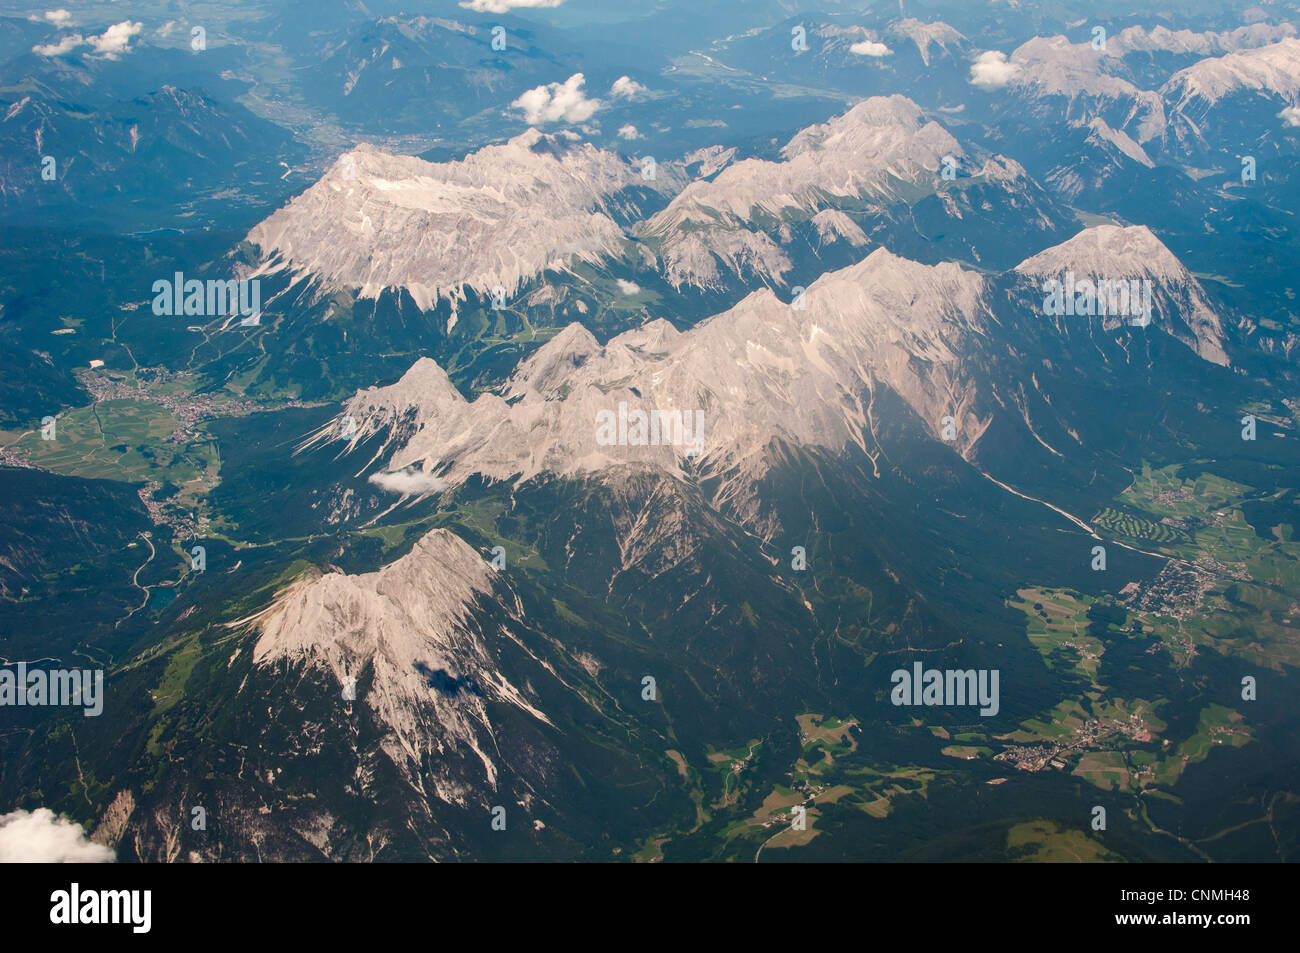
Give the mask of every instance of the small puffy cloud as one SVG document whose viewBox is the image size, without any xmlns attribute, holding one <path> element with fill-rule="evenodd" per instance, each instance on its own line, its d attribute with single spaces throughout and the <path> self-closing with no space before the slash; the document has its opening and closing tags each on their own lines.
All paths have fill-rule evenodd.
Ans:
<svg viewBox="0 0 1300 953">
<path fill-rule="evenodd" d="M 67 26 L 71 21 L 71 14 L 65 9 L 60 9 L 62 8 L 44 12 L 44 19 L 60 27 Z"/>
<path fill-rule="evenodd" d="M 610 95 L 615 98 L 623 98 L 632 99 L 647 92 L 647 88 L 625 75 L 618 78 L 612 85 L 610 89 Z"/>
<path fill-rule="evenodd" d="M 65 55 L 74 49 L 85 44 L 84 38 L 79 34 L 67 34 L 56 43 L 33 46 L 32 51 L 38 55 L 48 57 L 53 57 Z"/>
<path fill-rule="evenodd" d="M 128 51 L 130 41 L 142 31 L 143 26 L 140 22 L 123 21 L 108 28 L 101 35 L 85 37 L 80 34 L 67 34 L 56 43 L 33 46 L 32 51 L 40 56 L 52 57 L 64 55 L 82 46 L 89 46 L 93 54 L 109 59 L 114 59 L 120 54 Z"/>
<path fill-rule="evenodd" d="M 620 291 L 625 295 L 632 295 L 640 292 L 640 287 L 635 283 L 621 278 L 616 280 Z"/>
<path fill-rule="evenodd" d="M 433 475 L 417 471 L 397 471 L 373 473 L 368 481 L 385 491 L 405 495 L 423 495 L 442 491 L 447 486 L 444 481 Z"/>
<path fill-rule="evenodd" d="M 563 83 L 553 83 L 537 87 L 524 93 L 511 104 L 513 108 L 522 109 L 525 121 L 532 124 L 560 121 L 578 123 L 589 119 L 602 105 L 600 100 L 587 98 L 584 93 L 585 78 L 582 73 L 576 73 Z"/>
<path fill-rule="evenodd" d="M 1283 109 L 1277 116 L 1283 120 L 1284 127 L 1300 127 L 1300 107 L 1290 106 Z"/>
<path fill-rule="evenodd" d="M 868 40 L 864 40 L 853 44 L 849 48 L 851 53 L 864 56 L 875 57 L 880 57 L 891 55 L 893 51 L 885 44 Z"/>
<path fill-rule="evenodd" d="M 981 53 L 971 68 L 970 82 L 975 86 L 986 89 L 1004 88 L 1021 70 L 1020 65 L 1010 61 L 1005 53 L 994 50 Z"/>
<path fill-rule="evenodd" d="M 623 139 L 628 140 L 634 140 L 640 138 L 640 133 L 634 125 L 630 124 L 626 124 L 618 129 L 618 136 Z"/>
<path fill-rule="evenodd" d="M 0 817 L 0 863 L 109 863 L 115 860 L 115 853 L 107 847 L 90 841 L 82 827 L 70 819 L 58 816 L 45 807 L 32 812 L 18 810 Z"/>
<path fill-rule="evenodd" d="M 476 12 L 502 14 L 506 13 L 515 8 L 552 8 L 560 6 L 563 0 L 464 0 L 459 3 L 460 7 Z"/>
<path fill-rule="evenodd" d="M 137 22 L 124 21 L 109 27 L 101 36 L 88 38 L 88 43 L 94 48 L 95 52 L 110 58 L 127 50 L 130 40 L 142 31 L 142 24 Z"/>
</svg>

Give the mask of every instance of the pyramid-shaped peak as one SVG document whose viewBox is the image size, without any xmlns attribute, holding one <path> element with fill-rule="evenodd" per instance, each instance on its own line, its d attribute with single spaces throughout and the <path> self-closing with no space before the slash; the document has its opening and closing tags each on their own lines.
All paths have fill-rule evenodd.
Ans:
<svg viewBox="0 0 1300 953">
<path fill-rule="evenodd" d="M 844 113 L 831 118 L 827 122 L 812 125 L 798 132 L 781 150 L 783 157 L 788 160 L 805 153 L 830 148 L 843 143 L 844 138 L 870 134 L 875 135 L 888 130 L 910 135 L 925 124 L 925 116 L 920 107 L 905 95 L 896 95 L 871 97 L 860 102 Z"/>
<path fill-rule="evenodd" d="M 579 322 L 571 322 L 562 329 L 543 346 L 542 350 L 551 349 L 562 349 L 566 351 L 576 350 L 586 352 L 598 350 L 600 346 L 597 340 L 588 328 Z"/>
<path fill-rule="evenodd" d="M 886 122 L 914 122 L 923 116 L 923 111 L 912 99 L 900 94 L 869 97 L 853 107 L 841 117 L 842 121 L 849 121 L 879 124 Z"/>
<path fill-rule="evenodd" d="M 895 254 L 884 246 L 879 246 L 858 263 L 845 269 L 823 275 L 812 287 L 823 281 L 856 281 L 869 280 L 878 281 L 897 275 L 900 281 L 915 282 L 924 285 L 928 278 L 969 282 L 979 285 L 983 281 L 977 273 L 964 268 L 954 262 L 943 262 L 931 265 Z"/>
<path fill-rule="evenodd" d="M 518 393 L 522 389 L 534 389 L 544 393 L 563 383 L 573 369 L 582 366 L 589 358 L 602 350 L 598 341 L 586 327 L 573 321 L 555 335 L 519 366 L 515 374 L 511 393 Z"/>
<path fill-rule="evenodd" d="M 664 350 L 681 337 L 681 333 L 669 322 L 661 317 L 648 322 L 641 326 L 618 335 L 614 340 L 623 345 L 651 351 Z"/>
<path fill-rule="evenodd" d="M 397 382 L 385 387 L 371 387 L 359 392 L 352 401 L 360 407 L 380 406 L 398 410 L 412 406 L 427 406 L 451 403 L 464 403 L 464 399 L 441 366 L 430 358 L 421 356 Z"/>
<path fill-rule="evenodd" d="M 1076 274 L 1116 278 L 1146 276 L 1165 282 L 1182 282 L 1188 279 L 1188 271 L 1164 244 L 1145 226 L 1122 226 L 1106 224 L 1086 228 L 1065 242 L 1038 253 L 1017 265 L 1015 271 L 1025 275 L 1040 276 L 1057 276 L 1071 270 Z"/>
</svg>

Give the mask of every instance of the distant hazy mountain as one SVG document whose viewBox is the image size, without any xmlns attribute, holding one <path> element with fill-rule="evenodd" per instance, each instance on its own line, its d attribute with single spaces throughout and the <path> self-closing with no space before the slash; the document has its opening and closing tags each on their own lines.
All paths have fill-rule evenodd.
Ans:
<svg viewBox="0 0 1300 953">
<path fill-rule="evenodd" d="M 166 86 L 141 97 L 90 108 L 74 105 L 40 84 L 0 90 L 0 108 L 5 112 L 0 127 L 0 207 L 7 216 L 36 213 L 51 221 L 92 221 L 119 228 L 125 208 L 135 208 L 136 224 L 184 226 L 192 215 L 200 222 L 214 214 L 213 205 L 223 208 L 255 205 L 286 190 L 282 178 L 304 153 L 284 131 L 241 107 L 220 104 L 202 93 Z"/>
<path fill-rule="evenodd" d="M 328 49 L 320 63 L 309 67 L 299 79 L 305 97 L 351 124 L 392 133 L 413 130 L 435 135 L 450 133 L 457 122 L 486 109 L 502 110 L 525 89 L 567 77 L 571 56 L 558 55 L 553 46 L 537 45 L 532 30 L 518 30 L 519 20 L 508 21 L 513 30 L 502 34 L 505 49 L 493 49 L 492 24 L 434 17 L 405 17 L 388 16 L 355 28 Z"/>
</svg>

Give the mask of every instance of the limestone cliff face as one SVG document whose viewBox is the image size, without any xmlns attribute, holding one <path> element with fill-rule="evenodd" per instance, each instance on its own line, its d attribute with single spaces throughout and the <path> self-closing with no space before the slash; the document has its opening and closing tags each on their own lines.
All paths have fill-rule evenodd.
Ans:
<svg viewBox="0 0 1300 953">
<path fill-rule="evenodd" d="M 1224 349 L 1223 322 L 1209 304 L 1200 285 L 1170 250 L 1145 226 L 1126 227 L 1102 225 L 1085 229 L 1068 241 L 1032 256 L 1016 267 L 1015 272 L 1040 284 L 1051 279 L 1062 281 L 1067 273 L 1072 273 L 1076 280 L 1087 279 L 1092 282 L 1136 279 L 1149 281 L 1152 295 L 1151 322 L 1153 327 L 1180 340 L 1205 360 L 1222 365 L 1230 363 Z M 1115 329 L 1125 322 L 1123 317 L 1108 315 L 1098 318 L 1106 329 Z M 1079 317 L 1068 317 L 1055 320 L 1087 320 Z"/>
<path fill-rule="evenodd" d="M 792 264 L 782 245 L 783 234 L 770 223 L 813 218 L 821 240 L 839 236 L 856 246 L 866 242 L 860 228 L 845 216 L 829 218 L 825 213 L 897 202 L 904 191 L 933 188 L 945 156 L 961 157 L 966 154 L 956 139 L 905 96 L 872 97 L 825 123 L 804 128 L 783 147 L 779 161 L 748 159 L 730 165 L 712 180 L 689 183 L 664 210 L 643 223 L 638 232 L 658 243 L 665 277 L 675 286 L 719 287 L 730 273 L 750 274 L 766 282 L 782 283 Z"/>
<path fill-rule="evenodd" d="M 612 153 L 530 130 L 502 145 L 485 147 L 460 161 L 436 164 L 411 156 L 389 155 L 366 145 L 340 157 L 321 180 L 257 226 L 247 236 L 264 256 L 264 274 L 280 270 L 317 279 L 327 286 L 359 289 L 363 296 L 374 296 L 384 289 L 405 289 L 421 308 L 432 308 L 442 297 L 457 302 L 469 291 L 488 296 L 499 286 L 511 294 L 547 266 L 563 266 L 575 259 L 590 261 L 620 254 L 624 233 L 610 216 L 610 204 L 618 191 L 643 181 L 636 166 Z M 676 180 L 668 170 L 656 183 L 670 189 Z"/>
<path fill-rule="evenodd" d="M 334 572 L 308 575 L 286 589 L 256 622 L 261 633 L 254 650 L 254 662 L 264 666 L 283 660 L 324 667 L 338 680 L 340 695 L 369 669 L 368 687 L 352 703 L 369 706 L 393 732 L 390 756 L 416 764 L 473 752 L 488 786 L 494 785 L 498 771 L 492 755 L 492 726 L 484 703 L 491 700 L 512 704 L 545 723 L 550 723 L 499 671 L 488 646 L 479 610 L 482 600 L 517 610 L 516 600 L 482 555 L 450 531 L 436 529 L 419 540 L 409 553 L 374 572 L 356 575 Z M 450 788 L 437 792 L 446 800 L 456 799 L 457 792 Z"/>
<path fill-rule="evenodd" d="M 938 435 L 945 415 L 960 421 L 961 447 L 973 446 L 986 422 L 975 413 L 974 363 L 963 362 L 986 329 L 983 278 L 954 264 L 924 266 L 879 249 L 854 266 L 821 276 L 797 302 L 783 302 L 767 289 L 750 295 L 734 308 L 681 333 L 661 319 L 600 344 L 581 325 L 570 325 L 520 365 L 502 390 L 466 401 L 432 360 L 422 359 L 392 386 L 366 389 L 347 402 L 339 419 L 315 436 L 318 443 L 346 437 L 352 447 L 385 430 L 384 467 L 391 473 L 419 473 L 454 486 L 476 473 L 497 480 L 526 480 L 540 474 L 583 475 L 630 463 L 676 473 L 724 476 L 731 493 L 740 493 L 769 470 L 771 441 L 839 450 L 852 443 L 874 453 L 872 394 L 879 385 L 893 389 L 913 407 L 925 428 Z M 601 432 L 601 420 L 628 418 L 627 435 Z M 659 416 L 637 431 L 635 413 Z M 349 417 L 356 430 L 341 425 Z"/>
</svg>

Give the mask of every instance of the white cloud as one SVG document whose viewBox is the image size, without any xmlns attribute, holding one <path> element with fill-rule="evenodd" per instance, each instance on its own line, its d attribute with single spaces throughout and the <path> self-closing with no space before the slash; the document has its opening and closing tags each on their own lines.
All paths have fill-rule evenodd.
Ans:
<svg viewBox="0 0 1300 953">
<path fill-rule="evenodd" d="M 123 21 L 110 27 L 98 37 L 91 37 L 87 40 L 97 53 L 111 58 L 117 54 L 127 50 L 130 40 L 142 31 L 142 24 L 138 22 Z"/>
<path fill-rule="evenodd" d="M 634 125 L 630 124 L 626 124 L 618 129 L 618 136 L 623 139 L 628 140 L 634 140 L 640 138 L 640 133 Z"/>
<path fill-rule="evenodd" d="M 554 83 L 537 87 L 524 93 L 510 105 L 515 108 L 523 110 L 525 121 L 532 124 L 560 121 L 575 123 L 584 121 L 592 116 L 602 105 L 600 100 L 587 98 L 582 90 L 586 80 L 582 73 L 575 73 L 562 84 Z"/>
<path fill-rule="evenodd" d="M 624 98 L 631 99 L 647 92 L 647 88 L 625 75 L 618 78 L 612 85 L 609 94 L 615 98 Z"/>
<path fill-rule="evenodd" d="M 85 45 L 86 40 L 79 34 L 69 34 L 61 38 L 57 43 L 33 46 L 32 51 L 38 55 L 48 57 L 52 57 L 64 55 L 79 46 Z"/>
<path fill-rule="evenodd" d="M 464 0 L 458 6 L 472 11 L 501 14 L 509 12 L 513 8 L 553 8 L 561 5 L 562 0 Z"/>
<path fill-rule="evenodd" d="M 885 44 L 868 40 L 855 43 L 850 46 L 850 52 L 854 54 L 873 57 L 880 57 L 891 55 L 893 51 Z"/>
<path fill-rule="evenodd" d="M 71 14 L 65 9 L 59 9 L 44 12 L 44 19 L 58 26 L 67 26 L 71 20 Z"/>
<path fill-rule="evenodd" d="M 1009 61 L 1007 55 L 999 51 L 991 50 L 980 54 L 971 68 L 971 84 L 986 89 L 994 89 L 1006 86 L 1021 70 L 1021 65 Z"/>
<path fill-rule="evenodd" d="M 18 810 L 0 817 L 0 863 L 106 863 L 115 861 L 114 852 L 105 846 L 89 841 L 82 827 L 70 819 L 57 816 L 47 808 L 40 808 L 33 812 Z"/>
<path fill-rule="evenodd" d="M 421 495 L 443 491 L 446 485 L 444 481 L 433 475 L 415 471 L 397 471 L 373 473 L 368 481 L 385 491 L 405 495 Z"/>
<path fill-rule="evenodd" d="M 1291 127 L 1295 127 L 1300 126 L 1300 107 L 1290 106 L 1283 109 L 1278 115 L 1284 122 L 1284 126 Z"/>
<path fill-rule="evenodd" d="M 123 21 L 110 27 L 98 36 L 84 37 L 80 34 L 69 34 L 62 37 L 57 43 L 33 46 L 32 51 L 41 56 L 51 57 L 64 55 L 81 46 L 90 46 L 93 53 L 108 59 L 115 59 L 119 54 L 128 51 L 130 40 L 142 31 L 142 24 L 138 22 Z"/>
<path fill-rule="evenodd" d="M 635 283 L 621 278 L 616 280 L 620 291 L 625 295 L 632 295 L 640 292 L 640 287 Z"/>
</svg>

